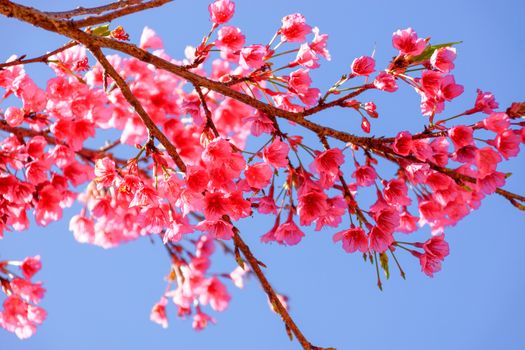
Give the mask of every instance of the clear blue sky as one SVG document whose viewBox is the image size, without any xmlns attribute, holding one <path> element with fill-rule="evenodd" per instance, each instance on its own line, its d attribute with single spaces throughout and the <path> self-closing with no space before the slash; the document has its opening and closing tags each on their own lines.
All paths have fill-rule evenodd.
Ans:
<svg viewBox="0 0 525 350">
<path fill-rule="evenodd" d="M 349 256 L 331 242 L 332 232 L 309 232 L 299 246 L 289 248 L 258 244 L 258 237 L 272 225 L 262 220 L 240 227 L 257 256 L 268 265 L 268 277 L 277 290 L 290 296 L 291 312 L 303 331 L 314 344 L 342 349 L 408 349 L 422 347 L 428 350 L 449 349 L 524 349 L 525 312 L 523 247 L 525 243 L 525 216 L 500 198 L 493 197 L 484 201 L 481 209 L 447 232 L 452 251 L 442 271 L 432 279 L 424 277 L 415 258 L 402 254 L 401 260 L 409 275 L 404 282 L 395 272 L 382 293 L 376 288 L 374 270 L 358 256 Z M 33 226 L 29 232 L 8 234 L 0 243 L 0 257 L 14 259 L 36 254 L 42 255 L 44 270 L 37 276 L 45 282 L 47 294 L 42 304 L 49 312 L 48 318 L 32 339 L 21 342 L 12 334 L 0 330 L 0 350 L 60 350 L 125 349 L 229 349 L 233 350 L 296 349 L 299 344 L 290 342 L 278 317 L 269 311 L 265 296 L 253 278 L 242 291 L 228 287 L 234 296 L 227 312 L 211 314 L 219 323 L 198 334 L 191 329 L 191 320 L 181 321 L 174 317 L 174 307 L 169 307 L 171 326 L 166 330 L 149 321 L 150 308 L 164 290 L 163 278 L 168 269 L 168 259 L 162 247 L 145 239 L 110 250 L 78 244 L 67 229 L 69 217 L 76 213 L 75 209 L 64 212 L 66 219 L 43 229 Z M 433 36 L 433 43 L 464 40 L 458 48 L 456 81 L 465 86 L 465 93 L 447 111 L 452 114 L 473 105 L 476 88 L 494 92 L 501 107 L 523 99 L 525 77 L 523 23 L 524 5 L 522 1 L 312 1 L 238 1 L 233 24 L 241 27 L 250 43 L 266 43 L 285 14 L 302 12 L 310 23 L 330 35 L 329 46 L 333 59 L 313 75 L 318 87 L 326 88 L 347 70 L 353 57 L 369 54 L 375 49 L 379 68 L 394 54 L 390 35 L 397 29 L 411 26 L 422 36 Z M 175 58 L 182 58 L 185 45 L 196 45 L 209 28 L 207 1 L 179 0 L 162 8 L 119 20 L 137 43 L 144 25 L 150 26 L 162 36 L 168 52 Z M 373 133 L 393 135 L 400 127 L 416 130 L 425 122 L 419 112 L 419 97 L 407 88 L 403 94 L 380 95 L 376 100 L 381 117 L 372 124 Z M 58 47 L 64 39 L 12 20 L 0 18 L 1 59 L 5 60 L 11 53 L 34 56 Z M 507 189 L 525 194 L 525 163 L 522 156 L 504 167 L 512 173 Z M 315 118 L 325 118 L 343 130 L 357 128 L 356 118 L 335 110 Z M 50 2 L 28 1 L 23 2 L 51 10 L 68 9 L 75 5 L 91 6 L 103 3 L 99 1 L 55 1 Z M 28 68 L 41 83 L 47 68 L 42 65 Z M 235 264 L 228 258 L 220 258 L 217 265 L 231 270 Z M 415 237 L 423 241 L 428 236 L 428 230 L 422 230 Z"/>
</svg>

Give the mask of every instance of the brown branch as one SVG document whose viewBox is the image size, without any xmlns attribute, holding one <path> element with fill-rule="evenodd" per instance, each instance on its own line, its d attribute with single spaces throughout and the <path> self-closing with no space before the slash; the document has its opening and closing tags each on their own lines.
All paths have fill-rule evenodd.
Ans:
<svg viewBox="0 0 525 350">
<path fill-rule="evenodd" d="M 354 210 L 358 219 L 362 223 L 368 223 L 368 221 L 360 208 L 357 204 L 357 202 L 351 192 L 342 174 L 341 173 L 338 177 L 342 185 L 344 197 L 348 207 L 349 213 L 350 215 Z M 319 134 L 318 136 L 326 151 L 331 148 L 325 135 Z"/>
<path fill-rule="evenodd" d="M 149 135 L 157 139 L 164 147 L 182 173 L 186 171 L 186 167 L 176 148 L 158 127 L 148 114 L 134 95 L 128 85 L 106 58 L 100 49 L 95 46 L 88 46 L 88 48 L 93 54 L 102 66 L 107 74 L 112 77 L 115 82 L 128 102 L 134 109 L 148 130 Z"/>
<path fill-rule="evenodd" d="M 459 173 L 453 169 L 442 167 L 427 160 L 426 164 L 432 169 L 448 176 L 453 179 L 456 183 L 461 184 L 466 182 L 471 183 L 477 183 L 477 179 L 467 175 Z M 402 156 L 395 154 L 392 149 L 385 145 L 377 145 L 369 148 L 373 152 L 385 158 L 399 164 L 401 158 L 402 159 L 415 163 L 421 163 L 418 159 L 412 156 Z M 505 198 L 513 205 L 521 210 L 525 210 L 524 204 L 520 204 L 519 202 L 525 203 L 525 196 L 513 193 L 497 187 L 496 193 Z"/>
<path fill-rule="evenodd" d="M 24 59 L 25 55 L 19 58 L 12 61 L 0 64 L 0 70 L 12 66 L 40 62 L 44 63 L 48 63 L 48 58 L 79 44 L 73 41 L 68 43 L 67 43 L 61 47 L 48 53 L 34 58 L 28 59 Z"/>
<path fill-rule="evenodd" d="M 178 154 L 175 148 L 149 117 L 124 80 L 120 76 L 107 60 L 99 48 L 88 46 L 89 50 L 94 54 L 97 59 L 107 72 L 115 81 L 128 101 L 135 109 L 148 129 L 152 136 L 156 137 L 164 146 L 181 171 L 186 172 L 186 166 Z M 240 237 L 238 228 L 234 227 L 234 242 L 241 250 L 249 262 L 251 267 L 255 272 L 264 289 L 271 301 L 278 311 L 286 325 L 294 334 L 305 350 L 318 349 L 309 343 L 296 325 L 287 311 L 281 303 L 259 266 L 258 260 L 254 257 L 249 248 Z M 196 86 L 198 92 L 201 88 Z"/>
<path fill-rule="evenodd" d="M 173 0 L 153 0 L 146 2 L 128 6 L 114 11 L 104 15 L 88 17 L 84 19 L 80 20 L 73 21 L 73 25 L 77 27 L 84 27 L 109 22 L 117 18 L 149 9 L 161 6 Z"/>
<path fill-rule="evenodd" d="M 76 9 L 67 11 L 51 12 L 44 12 L 45 14 L 58 19 L 69 19 L 78 16 L 86 15 L 91 14 L 99 14 L 124 7 L 138 4 L 142 2 L 142 0 L 120 0 L 109 4 L 91 8 L 77 7 Z"/>
<path fill-rule="evenodd" d="M 281 316 L 283 321 L 286 325 L 293 333 L 303 348 L 306 350 L 322 349 L 311 344 L 302 333 L 293 320 L 279 299 L 276 293 L 267 279 L 260 266 L 259 261 L 255 258 L 250 249 L 242 239 L 237 228 L 234 227 L 234 235 L 233 237 L 235 246 L 239 248 L 245 257 L 267 295 L 272 305 L 280 316 Z"/>
<path fill-rule="evenodd" d="M 156 67 L 170 72 L 197 85 L 204 87 L 242 102 L 270 115 L 274 115 L 294 122 L 316 133 L 334 138 L 344 142 L 349 142 L 365 148 L 382 147 L 384 142 L 379 138 L 361 137 L 343 132 L 308 121 L 304 117 L 341 104 L 345 100 L 354 97 L 371 88 L 370 84 L 362 88 L 329 103 L 322 104 L 301 112 L 290 112 L 265 103 L 245 94 L 239 92 L 219 82 L 211 80 L 189 71 L 180 66 L 171 63 L 133 45 L 115 40 L 86 33 L 75 27 L 71 22 L 54 19 L 37 10 L 5 0 L 0 0 L 0 13 L 6 16 L 16 18 L 47 30 L 64 35 L 80 42 L 87 46 L 106 47 L 125 53 L 147 63 L 151 63 Z M 516 194 L 517 198 L 522 197 Z M 497 192 L 502 195 L 501 191 Z"/>
<path fill-rule="evenodd" d="M 211 129 L 213 132 L 215 137 L 219 137 L 220 135 L 213 121 L 211 112 L 209 109 L 207 104 L 205 100 L 205 96 L 203 95 L 201 87 L 198 85 L 194 85 L 195 89 L 196 90 L 204 110 L 207 122 L 206 123 L 206 127 Z"/>
</svg>

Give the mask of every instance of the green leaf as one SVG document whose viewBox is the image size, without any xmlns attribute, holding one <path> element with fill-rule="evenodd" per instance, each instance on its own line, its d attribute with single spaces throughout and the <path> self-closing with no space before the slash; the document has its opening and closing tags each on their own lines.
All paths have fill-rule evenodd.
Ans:
<svg viewBox="0 0 525 350">
<path fill-rule="evenodd" d="M 424 51 L 419 55 L 412 58 L 413 63 L 414 62 L 419 62 L 424 61 L 430 58 L 434 52 L 436 50 L 440 48 L 453 46 L 462 43 L 462 41 L 458 41 L 456 42 L 452 42 L 440 44 L 433 45 L 426 47 Z"/>
<path fill-rule="evenodd" d="M 105 36 L 109 36 L 111 31 L 109 29 L 109 24 L 104 24 L 106 25 L 102 25 L 93 29 L 92 30 L 92 34 L 105 37 Z"/>
<path fill-rule="evenodd" d="M 384 252 L 380 254 L 380 264 L 384 272 L 387 279 L 389 279 L 390 275 L 388 262 L 389 260 L 387 255 L 386 252 Z"/>
</svg>

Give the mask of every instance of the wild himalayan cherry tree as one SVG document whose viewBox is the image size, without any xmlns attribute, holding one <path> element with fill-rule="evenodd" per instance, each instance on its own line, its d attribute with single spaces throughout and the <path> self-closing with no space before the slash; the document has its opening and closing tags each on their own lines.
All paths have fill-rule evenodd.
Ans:
<svg viewBox="0 0 525 350">
<path fill-rule="evenodd" d="M 247 274 L 255 275 L 266 293 L 272 310 L 281 316 L 290 337 L 294 336 L 304 349 L 320 349 L 309 342 L 287 311 L 286 297 L 276 293 L 262 271 L 267 267 L 252 254 L 236 224 L 242 219 L 264 214 L 271 226 L 267 233 L 261 232 L 260 242 L 295 246 L 305 239 L 304 227 L 314 225 L 316 231 L 331 231 L 335 249 L 361 254 L 375 265 L 378 287 L 382 287 L 379 270 L 388 274 L 394 264 L 404 278 L 397 254 L 412 254 L 424 274 L 433 277 L 450 251 L 443 232 L 479 207 L 486 195 L 501 195 L 517 208 L 524 210 L 525 197 L 502 189 L 508 175 L 497 170 L 500 163 L 518 155 L 520 144 L 525 143 L 524 101 L 500 108 L 491 92 L 479 91 L 470 108 L 455 116 L 442 117 L 445 108 L 465 90 L 453 77 L 456 43 L 436 44 L 409 28 L 394 31 L 392 38 L 395 57 L 379 69 L 373 57 L 360 56 L 341 69 L 345 72 L 326 92 L 314 87 L 309 73 L 331 57 L 327 47 L 328 35 L 309 25 L 298 12 L 284 17 L 267 44 L 250 44 L 240 28 L 228 25 L 236 7 L 232 0 L 218 0 L 209 5 L 211 30 L 195 48 L 188 48 L 182 61 L 171 58 L 163 49 L 162 39 L 147 26 L 135 46 L 122 26 L 105 24 L 120 17 L 165 4 L 170 0 L 120 1 L 94 8 L 80 8 L 63 12 L 44 12 L 5 0 L 0 0 L 0 13 L 69 38 L 62 47 L 36 58 L 12 56 L 0 66 L 0 86 L 9 105 L 1 110 L 0 171 L 0 233 L 27 230 L 31 214 L 37 225 L 45 226 L 62 218 L 62 210 L 78 199 L 84 208 L 70 220 L 69 227 L 77 241 L 109 249 L 140 238 L 161 239 L 171 261 L 166 290 L 151 310 L 151 320 L 167 328 L 169 315 L 192 318 L 195 330 L 202 330 L 214 321 L 209 311 L 224 311 L 231 300 L 226 285 L 232 283 L 240 289 Z M 21 260 L 0 260 L 0 280 L 5 297 L 0 318 L 0 326 L 24 339 L 32 336 L 47 315 L 38 305 L 46 290 L 32 279 L 42 266 L 39 255 Z M 375 104 L 366 97 L 370 89 L 394 94 L 401 84 L 413 89 L 421 98 L 421 113 L 429 122 L 418 134 L 404 131 L 382 137 L 370 137 L 371 121 L 380 117 Z M 337 130 L 311 121 L 311 116 L 331 108 L 343 108 L 360 119 L 360 128 Z M 210 273 L 211 257 L 219 246 L 239 263 L 233 272 Z M 38 86 L 24 70 L 24 65 L 41 62 L 55 72 L 44 87 Z M 96 137 L 100 130 L 117 130 L 120 137 L 97 148 L 85 148 L 85 141 Z M 409 234 L 426 225 L 433 234 L 424 242 L 414 241 Z M 364 205 L 359 195 L 368 191 L 376 197 L 375 203 Z M 306 145 L 300 132 L 314 134 L 319 143 Z M 380 163 L 394 163 L 396 172 L 381 171 Z M 129 160 L 120 154 L 131 149 L 137 154 Z M 283 132 L 283 124 L 293 122 L 292 132 Z M 106 56 L 101 49 L 111 49 L 121 53 Z M 347 214 L 350 224 L 341 224 Z"/>
</svg>

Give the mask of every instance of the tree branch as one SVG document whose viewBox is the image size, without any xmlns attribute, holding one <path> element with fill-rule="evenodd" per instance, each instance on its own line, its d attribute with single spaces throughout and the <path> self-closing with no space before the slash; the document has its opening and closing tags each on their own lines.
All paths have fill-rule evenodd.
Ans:
<svg viewBox="0 0 525 350">
<path fill-rule="evenodd" d="M 22 56 L 12 61 L 0 64 L 0 70 L 12 66 L 40 62 L 44 63 L 48 63 L 48 58 L 79 44 L 71 40 L 71 42 L 67 43 L 61 47 L 48 53 L 34 58 L 28 59 L 24 59 L 25 55 Z"/>
<path fill-rule="evenodd" d="M 105 5 L 90 8 L 78 7 L 74 10 L 53 12 L 43 12 L 52 17 L 59 19 L 69 19 L 78 16 L 86 15 L 91 14 L 100 14 L 109 11 L 118 9 L 124 7 L 139 4 L 144 0 L 120 0 L 115 2 Z"/>
<path fill-rule="evenodd" d="M 127 100 L 135 109 L 148 129 L 152 136 L 156 137 L 164 146 L 169 154 L 182 172 L 186 172 L 186 167 L 175 148 L 162 132 L 158 128 L 147 114 L 138 100 L 132 93 L 129 87 L 107 60 L 100 49 L 94 46 L 87 46 L 94 55 L 109 75 L 113 78 Z M 254 271 L 258 271 L 256 274 L 272 303 L 277 309 L 285 323 L 292 331 L 306 350 L 319 349 L 311 345 L 300 331 L 284 307 L 280 302 L 277 296 L 259 267 L 257 259 L 256 260 L 249 248 L 240 237 L 238 229 L 234 227 L 234 241 L 239 247 L 249 262 Z M 204 99 L 202 100 L 205 110 L 207 109 Z M 200 91 L 200 87 L 196 86 L 196 90 Z"/>
<path fill-rule="evenodd" d="M 269 115 L 277 116 L 294 122 L 320 135 L 329 136 L 344 142 L 348 142 L 366 148 L 381 148 L 385 146 L 381 138 L 361 137 L 343 132 L 308 121 L 305 117 L 332 107 L 338 106 L 345 100 L 354 97 L 367 90 L 372 88 L 371 84 L 367 84 L 362 88 L 357 90 L 329 103 L 323 103 L 302 112 L 290 112 L 265 103 L 245 94 L 241 93 L 222 83 L 205 78 L 182 67 L 167 61 L 139 48 L 134 45 L 80 31 L 72 22 L 54 19 L 42 12 L 35 9 L 11 2 L 7 0 L 0 0 L 0 13 L 6 16 L 16 18 L 47 30 L 64 35 L 80 42 L 89 47 L 101 47 L 110 48 L 127 54 L 147 63 L 151 63 L 156 67 L 170 72 L 197 85 L 207 88 L 251 106 Z M 500 190 L 496 192 L 506 197 L 510 192 Z M 514 195 L 518 199 L 523 196 Z"/>
<path fill-rule="evenodd" d="M 80 20 L 73 21 L 73 25 L 77 27 L 84 27 L 109 22 L 117 18 L 149 9 L 161 6 L 173 0 L 152 0 L 144 3 L 140 2 L 135 5 L 130 5 L 126 7 L 119 9 L 104 15 L 90 17 Z"/>
<path fill-rule="evenodd" d="M 93 54 L 102 66 L 107 74 L 112 77 L 126 99 L 134 109 L 146 127 L 150 136 L 155 137 L 164 147 L 181 172 L 186 172 L 186 167 L 175 146 L 171 142 L 157 126 L 155 123 L 144 109 L 127 84 L 105 57 L 100 48 L 93 46 L 88 46 L 88 48 Z"/>
</svg>

